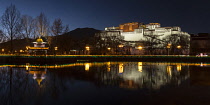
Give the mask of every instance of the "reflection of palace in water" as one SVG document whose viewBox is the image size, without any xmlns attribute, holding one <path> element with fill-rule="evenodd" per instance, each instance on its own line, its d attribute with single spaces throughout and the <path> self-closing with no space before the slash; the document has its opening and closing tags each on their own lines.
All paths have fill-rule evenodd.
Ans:
<svg viewBox="0 0 210 105">
<path fill-rule="evenodd" d="M 46 78 L 47 69 L 57 69 L 52 72 L 56 75 L 63 77 L 62 70 L 66 70 L 65 76 L 68 77 L 77 79 L 78 78 L 88 81 L 97 82 L 96 85 L 105 85 L 118 86 L 122 88 L 131 88 L 129 89 L 143 88 L 158 89 L 164 86 L 167 86 L 171 84 L 177 86 L 187 79 L 190 79 L 191 83 L 195 85 L 198 84 L 210 84 L 207 82 L 209 79 L 207 74 L 210 74 L 208 70 L 209 64 L 201 63 L 200 64 L 196 63 L 164 63 L 140 62 L 91 62 L 93 63 L 87 62 L 77 62 L 77 63 L 58 65 L 32 65 L 28 64 L 22 65 L 4 65 L 0 66 L 1 67 L 9 66 L 10 67 L 25 67 L 28 72 L 31 76 L 29 77 L 32 78 L 36 81 L 39 86 L 42 86 L 43 82 Z"/>
<path fill-rule="evenodd" d="M 181 82 L 182 81 L 187 79 L 188 77 L 189 79 L 188 69 L 188 65 L 184 65 L 180 63 L 158 63 L 140 62 L 107 62 L 106 65 L 107 72 L 103 73 L 101 76 L 101 78 L 102 82 L 113 81 L 119 78 L 121 78 L 121 81 L 119 82 L 119 86 L 123 88 L 146 88 L 159 89 L 160 87 L 173 82 L 173 84 L 179 85 Z M 85 65 L 85 70 L 89 70 L 89 66 L 95 66 L 87 63 L 83 65 Z M 184 75 L 181 75 L 181 72 L 184 73 Z"/>
</svg>

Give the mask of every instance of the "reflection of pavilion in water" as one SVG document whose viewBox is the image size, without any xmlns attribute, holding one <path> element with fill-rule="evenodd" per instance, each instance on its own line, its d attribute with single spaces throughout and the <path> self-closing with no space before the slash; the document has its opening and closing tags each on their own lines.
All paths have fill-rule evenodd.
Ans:
<svg viewBox="0 0 210 105">
<path fill-rule="evenodd" d="M 188 72 L 185 72 L 185 74 L 181 76 L 180 74 L 183 70 L 186 71 L 188 66 L 184 66 L 180 64 L 182 63 L 171 64 L 167 63 L 162 63 L 134 62 L 107 62 L 107 71 L 105 74 L 101 75 L 101 78 L 102 82 L 106 82 L 111 80 L 116 79 L 120 77 L 121 79 L 119 86 L 123 88 L 148 88 L 157 89 L 164 85 L 172 83 L 178 85 L 184 80 L 188 78 Z"/>
<path fill-rule="evenodd" d="M 35 82 L 37 82 L 40 87 L 42 82 L 45 78 L 46 72 L 47 72 L 47 68 L 42 68 L 34 67 L 30 67 L 30 65 L 28 64 L 26 64 L 26 70 L 30 73 L 28 74 L 32 74 L 33 75 L 33 79 L 37 81 Z"/>
</svg>

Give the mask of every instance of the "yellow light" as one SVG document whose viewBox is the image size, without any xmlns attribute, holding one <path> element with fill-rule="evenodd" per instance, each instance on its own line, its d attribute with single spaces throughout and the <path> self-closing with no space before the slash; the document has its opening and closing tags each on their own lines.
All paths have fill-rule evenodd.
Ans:
<svg viewBox="0 0 210 105">
<path fill-rule="evenodd" d="M 170 48 L 171 46 L 170 42 L 167 46 L 167 48 Z"/>
<path fill-rule="evenodd" d="M 176 47 L 179 49 L 182 47 L 180 45 Z"/>
<path fill-rule="evenodd" d="M 88 46 L 84 47 L 87 49 L 85 50 L 90 50 L 90 47 Z"/>
<path fill-rule="evenodd" d="M 122 45 L 117 46 L 121 48 L 124 46 Z"/>
<path fill-rule="evenodd" d="M 30 47 L 31 46 L 26 46 L 27 51 Z"/>
<path fill-rule="evenodd" d="M 111 50 L 110 46 L 109 48 L 106 49 Z"/>
<path fill-rule="evenodd" d="M 123 73 L 123 63 L 120 63 L 119 66 L 119 73 Z"/>
<path fill-rule="evenodd" d="M 86 63 L 85 66 L 85 70 L 88 71 L 89 71 L 90 64 L 88 63 Z"/>
<path fill-rule="evenodd" d="M 167 72 L 170 77 L 172 73 L 171 72 L 171 66 L 167 66 Z"/>
<path fill-rule="evenodd" d="M 30 47 L 30 49 L 49 49 L 49 47 Z"/>
<path fill-rule="evenodd" d="M 109 62 L 107 62 L 107 71 L 110 72 L 111 67 L 111 63 Z"/>
<path fill-rule="evenodd" d="M 29 68 L 29 66 L 26 66 L 26 70 L 30 69 Z"/>
<path fill-rule="evenodd" d="M 26 64 L 26 70 L 29 70 L 29 65 L 31 64 L 27 63 Z"/>
<path fill-rule="evenodd" d="M 181 71 L 181 65 L 177 65 L 177 71 Z"/>
<path fill-rule="evenodd" d="M 142 62 L 138 62 L 138 71 L 141 72 L 142 72 Z"/>
<path fill-rule="evenodd" d="M 55 50 L 58 50 L 58 47 L 54 47 Z"/>
<path fill-rule="evenodd" d="M 167 46 L 167 48 L 170 48 L 170 46 Z"/>
<path fill-rule="evenodd" d="M 142 48 L 142 46 L 139 46 L 138 49 L 141 50 Z"/>
<path fill-rule="evenodd" d="M 4 52 L 4 49 L 2 49 L 2 52 Z"/>
</svg>

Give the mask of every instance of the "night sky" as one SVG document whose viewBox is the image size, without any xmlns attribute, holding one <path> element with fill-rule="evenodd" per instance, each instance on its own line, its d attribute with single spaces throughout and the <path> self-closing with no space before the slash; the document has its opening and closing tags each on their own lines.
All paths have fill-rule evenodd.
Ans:
<svg viewBox="0 0 210 105">
<path fill-rule="evenodd" d="M 39 15 L 42 11 L 47 16 L 51 23 L 52 23 L 55 18 L 60 18 L 63 20 L 63 24 L 69 24 L 70 30 L 74 30 L 76 28 L 81 28 L 88 27 L 97 29 L 102 30 L 107 27 L 117 26 L 122 23 L 133 22 L 142 22 L 146 24 L 154 22 L 155 23 L 160 23 L 162 27 L 173 26 L 180 26 L 183 31 L 190 33 L 210 33 L 210 0 L 0 0 L 0 15 L 1 17 L 5 10 L 11 3 L 14 4 L 21 13 L 22 14 L 26 14 L 35 17 Z"/>
</svg>

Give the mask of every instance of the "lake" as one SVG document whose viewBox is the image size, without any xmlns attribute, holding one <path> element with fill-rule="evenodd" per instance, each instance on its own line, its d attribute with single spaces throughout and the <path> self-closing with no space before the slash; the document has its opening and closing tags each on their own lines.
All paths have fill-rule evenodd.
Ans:
<svg viewBox="0 0 210 105">
<path fill-rule="evenodd" d="M 168 62 L 77 62 L 75 63 L 66 64 L 40 65 L 32 65 L 28 63 L 21 65 L 10 64 L 4 65 L 0 65 L 0 104 L 3 105 L 158 105 L 209 105 L 210 103 L 209 99 L 210 93 L 210 63 L 190 63 Z"/>
</svg>

